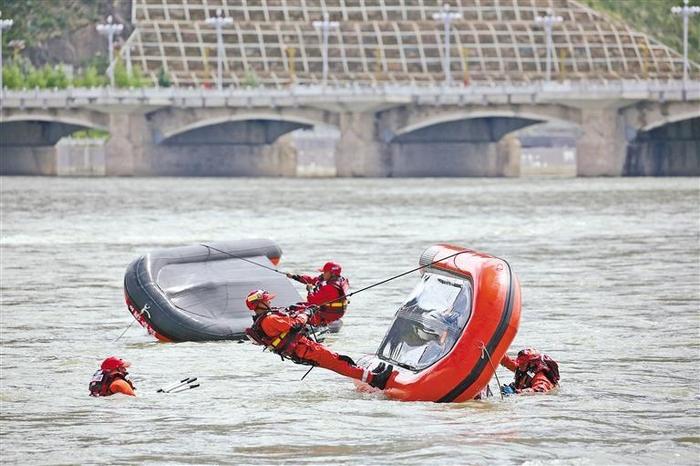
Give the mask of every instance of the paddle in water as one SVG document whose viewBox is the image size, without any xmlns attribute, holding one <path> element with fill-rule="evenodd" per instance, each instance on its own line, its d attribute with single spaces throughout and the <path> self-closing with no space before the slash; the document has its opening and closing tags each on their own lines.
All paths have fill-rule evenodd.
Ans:
<svg viewBox="0 0 700 466">
<path fill-rule="evenodd" d="M 157 390 L 157 393 L 173 393 L 173 391 L 181 388 L 186 385 L 190 384 L 196 381 L 198 377 L 188 377 L 179 381 Z M 195 388 L 194 386 L 190 386 L 187 388 Z M 200 386 L 197 383 L 196 386 Z"/>
</svg>

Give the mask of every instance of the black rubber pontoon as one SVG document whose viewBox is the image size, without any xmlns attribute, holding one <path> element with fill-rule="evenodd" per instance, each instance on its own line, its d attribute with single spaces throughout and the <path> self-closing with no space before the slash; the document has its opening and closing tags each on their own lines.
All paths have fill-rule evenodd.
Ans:
<svg viewBox="0 0 700 466">
<path fill-rule="evenodd" d="M 245 338 L 244 330 L 251 325 L 251 313 L 245 305 L 245 298 L 251 290 L 263 288 L 275 294 L 274 306 L 284 307 L 303 300 L 289 280 L 282 274 L 251 263 L 252 262 L 274 269 L 283 251 L 273 241 L 262 239 L 247 240 L 220 242 L 164 249 L 151 252 L 133 261 L 127 268 L 124 284 L 127 304 L 134 317 L 155 337 L 163 341 L 194 341 L 236 339 Z"/>
</svg>

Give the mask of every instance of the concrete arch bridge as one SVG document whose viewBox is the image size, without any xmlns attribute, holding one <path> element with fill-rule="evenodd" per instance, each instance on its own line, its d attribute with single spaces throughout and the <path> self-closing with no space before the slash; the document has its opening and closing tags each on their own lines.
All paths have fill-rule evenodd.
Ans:
<svg viewBox="0 0 700 466">
<path fill-rule="evenodd" d="M 561 121 L 576 125 L 582 130 L 577 145 L 577 176 L 664 175 L 700 175 L 700 83 L 641 81 L 590 82 L 580 81 L 462 86 L 301 86 L 282 89 L 160 89 L 126 90 L 4 91 L 0 115 L 0 174 L 55 174 L 55 142 L 79 129 L 94 128 L 109 131 L 110 137 L 104 147 L 104 174 L 116 176 L 294 176 L 296 169 L 295 155 L 279 139 L 294 130 L 332 124 L 341 132 L 336 151 L 337 175 L 345 177 L 440 176 L 519 176 L 520 150 L 512 132 L 540 122 Z"/>
</svg>

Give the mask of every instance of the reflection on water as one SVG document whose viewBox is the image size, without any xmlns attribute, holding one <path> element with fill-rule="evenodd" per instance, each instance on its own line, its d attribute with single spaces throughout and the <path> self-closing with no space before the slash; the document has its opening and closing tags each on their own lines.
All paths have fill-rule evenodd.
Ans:
<svg viewBox="0 0 700 466">
<path fill-rule="evenodd" d="M 126 463 L 286 463 L 437 464 L 550 462 L 579 463 L 661 462 L 697 464 L 700 432 L 698 407 L 700 268 L 700 188 L 697 179 L 421 179 L 393 180 L 157 179 L 80 179 L 2 178 L 1 300 L 1 437 L 4 462 L 25 464 Z M 351 381 L 317 368 L 302 382 L 305 370 L 251 345 L 232 342 L 158 344 L 134 324 L 118 342 L 113 341 L 131 321 L 122 296 L 122 276 L 129 261 L 150 249 L 198 242 L 268 236 L 284 248 L 282 269 L 308 273 L 330 258 L 342 264 L 355 290 L 416 266 L 420 253 L 433 242 L 452 242 L 507 258 L 523 284 L 523 317 L 513 350 L 532 345 L 544 350 L 560 362 L 562 385 L 555 394 L 451 405 L 395 402 L 356 392 Z M 355 356 L 375 352 L 396 310 L 419 279 L 417 273 L 353 296 L 342 333 L 326 340 L 335 350 Z M 112 353 L 129 359 L 140 398 L 88 398 L 87 382 L 101 360 Z M 202 387 L 169 397 L 154 393 L 157 388 L 187 375 L 198 376 Z"/>
</svg>

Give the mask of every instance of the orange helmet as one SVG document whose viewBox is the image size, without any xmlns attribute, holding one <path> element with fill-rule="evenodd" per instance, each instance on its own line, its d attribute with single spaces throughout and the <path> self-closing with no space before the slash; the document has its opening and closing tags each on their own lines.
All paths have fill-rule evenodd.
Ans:
<svg viewBox="0 0 700 466">
<path fill-rule="evenodd" d="M 258 289 L 250 292 L 246 298 L 246 305 L 252 312 L 257 306 L 258 302 L 262 302 L 268 304 L 275 298 L 275 295 L 267 291 L 262 289 Z"/>
<path fill-rule="evenodd" d="M 319 271 L 324 272 L 328 272 L 332 274 L 333 275 L 340 275 L 342 270 L 340 264 L 339 264 L 332 262 L 326 262 L 323 267 L 319 269 Z"/>
<path fill-rule="evenodd" d="M 113 356 L 107 358 L 102 362 L 101 366 L 101 370 L 106 372 L 110 372 L 122 368 L 126 368 L 130 366 L 129 362 Z"/>
</svg>

